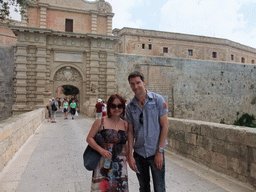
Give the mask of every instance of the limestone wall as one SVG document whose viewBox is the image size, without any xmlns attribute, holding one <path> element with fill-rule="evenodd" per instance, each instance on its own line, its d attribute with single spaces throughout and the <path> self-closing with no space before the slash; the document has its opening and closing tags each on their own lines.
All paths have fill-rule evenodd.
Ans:
<svg viewBox="0 0 256 192">
<path fill-rule="evenodd" d="M 6 119 L 6 118 L 10 117 L 12 113 L 11 113 L 13 101 L 13 91 L 14 65 L 14 52 L 12 47 L 2 47 L 4 46 L 0 47 L 0 120 Z"/>
<path fill-rule="evenodd" d="M 255 64 L 256 58 L 256 49 L 225 39 L 202 36 L 168 32 L 149 30 L 130 28 L 126 28 L 119 29 L 114 29 L 113 34 L 121 37 L 116 47 L 116 51 L 120 53 L 143 55 L 152 56 L 159 56 L 172 57 L 193 59 L 210 60 L 214 61 L 239 62 L 251 64 Z"/>
<path fill-rule="evenodd" d="M 249 64 L 239 64 L 223 62 L 206 61 L 200 60 L 184 59 L 161 57 L 156 57 L 132 55 L 118 54 L 116 63 L 117 69 L 117 80 L 118 92 L 124 96 L 129 101 L 133 97 L 133 93 L 128 83 L 127 78 L 129 73 L 135 70 L 139 70 L 144 73 L 146 82 L 146 88 L 151 91 L 157 92 L 163 96 L 168 104 L 169 116 L 178 118 L 198 120 L 220 123 L 222 121 L 232 125 L 237 117 L 237 111 L 241 114 L 246 113 L 256 115 L 256 107 L 255 103 L 256 91 L 256 66 Z"/>
<path fill-rule="evenodd" d="M 167 138 L 169 143 L 167 147 L 170 151 L 177 153 L 195 161 L 203 164 L 212 169 L 253 185 L 256 187 L 256 128 L 237 127 L 237 126 L 219 124 L 200 121 L 186 120 L 173 118 L 169 118 L 168 121 L 169 125 L 169 129 Z"/>
<path fill-rule="evenodd" d="M 11 160 L 14 155 L 18 150 L 25 142 L 35 131 L 39 126 L 45 118 L 45 109 L 41 108 L 33 111 L 16 116 L 13 117 L 0 122 L 0 172 L 6 164 Z"/>
</svg>

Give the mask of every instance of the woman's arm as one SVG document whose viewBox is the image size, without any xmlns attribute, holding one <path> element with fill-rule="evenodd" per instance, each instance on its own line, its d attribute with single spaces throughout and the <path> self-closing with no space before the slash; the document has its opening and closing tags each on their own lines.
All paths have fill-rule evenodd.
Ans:
<svg viewBox="0 0 256 192">
<path fill-rule="evenodd" d="M 103 149 L 102 147 L 97 144 L 94 138 L 97 133 L 99 130 L 101 123 L 101 118 L 97 118 L 99 119 L 96 119 L 92 126 L 90 131 L 88 135 L 86 140 L 91 147 L 97 151 L 105 158 L 110 158 L 112 157 L 112 153 L 107 150 Z"/>
</svg>

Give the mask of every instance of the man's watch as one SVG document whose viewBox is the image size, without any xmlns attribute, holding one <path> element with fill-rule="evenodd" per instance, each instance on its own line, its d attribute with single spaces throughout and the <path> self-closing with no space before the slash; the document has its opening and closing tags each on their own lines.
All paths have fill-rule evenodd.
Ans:
<svg viewBox="0 0 256 192">
<path fill-rule="evenodd" d="M 164 151 L 164 149 L 160 147 L 159 146 L 158 151 L 161 153 L 165 152 Z"/>
</svg>

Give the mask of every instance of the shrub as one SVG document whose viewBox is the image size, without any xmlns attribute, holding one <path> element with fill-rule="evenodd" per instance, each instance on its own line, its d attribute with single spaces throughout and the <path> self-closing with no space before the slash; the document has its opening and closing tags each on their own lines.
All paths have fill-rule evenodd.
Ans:
<svg viewBox="0 0 256 192">
<path fill-rule="evenodd" d="M 237 113 L 237 118 L 234 123 L 234 125 L 240 126 L 253 127 L 255 128 L 256 126 L 255 122 L 254 124 L 255 119 L 254 115 L 250 115 L 247 113 L 243 114 L 239 119 L 238 117 L 239 113 Z"/>
</svg>

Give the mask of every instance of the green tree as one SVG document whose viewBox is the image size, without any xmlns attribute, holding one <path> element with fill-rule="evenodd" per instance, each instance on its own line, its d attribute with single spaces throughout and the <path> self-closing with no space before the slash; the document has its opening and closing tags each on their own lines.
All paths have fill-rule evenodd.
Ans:
<svg viewBox="0 0 256 192">
<path fill-rule="evenodd" d="M 10 8 L 13 7 L 14 7 L 15 12 L 19 12 L 21 15 L 22 16 L 28 20 L 27 14 L 26 13 L 26 9 L 31 1 L 31 0 L 0 0 L 0 20 L 2 21 L 9 20 L 8 18 L 10 15 Z M 39 0 L 32 0 L 38 2 L 37 1 Z"/>
</svg>

